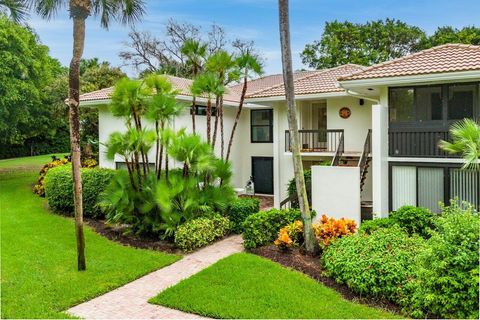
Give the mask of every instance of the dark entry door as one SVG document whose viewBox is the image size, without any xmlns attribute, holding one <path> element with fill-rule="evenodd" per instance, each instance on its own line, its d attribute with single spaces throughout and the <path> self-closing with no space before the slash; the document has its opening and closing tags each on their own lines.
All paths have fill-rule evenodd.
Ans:
<svg viewBox="0 0 480 320">
<path fill-rule="evenodd" d="M 273 194 L 273 157 L 252 157 L 252 174 L 254 183 L 255 193 L 268 194 Z"/>
</svg>

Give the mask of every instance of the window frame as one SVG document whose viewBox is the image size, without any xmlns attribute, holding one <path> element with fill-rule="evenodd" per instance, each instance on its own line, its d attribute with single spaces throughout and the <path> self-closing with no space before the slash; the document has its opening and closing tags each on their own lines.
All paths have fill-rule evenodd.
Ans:
<svg viewBox="0 0 480 320">
<path fill-rule="evenodd" d="M 448 120 L 448 105 L 449 101 L 448 96 L 449 92 L 449 88 L 453 86 L 470 85 L 474 85 L 473 110 L 473 118 L 476 118 L 480 116 L 480 111 L 479 90 L 480 82 L 454 82 L 452 83 L 448 83 L 424 85 L 394 86 L 388 88 L 388 101 L 389 109 L 388 111 L 389 127 L 396 129 L 414 129 L 411 131 L 419 131 L 419 125 L 421 125 L 422 129 L 446 129 L 448 130 L 452 123 L 459 121 L 459 119 L 455 120 Z M 441 87 L 442 111 L 442 120 L 418 120 L 419 110 L 417 107 L 417 88 L 431 88 L 434 87 Z M 413 115 L 416 120 L 410 121 L 395 122 L 391 121 L 392 103 L 392 96 L 391 92 L 396 89 L 414 89 L 413 106 Z"/>
<path fill-rule="evenodd" d="M 203 105 L 197 105 L 199 104 L 195 105 L 195 116 L 206 117 L 207 115 L 207 111 L 206 113 L 207 106 Z M 213 106 L 211 108 L 211 116 L 215 116 L 217 107 Z M 189 113 L 191 116 L 194 111 L 191 105 L 189 108 Z M 199 110 L 204 110 L 205 112 L 205 114 L 201 114 L 200 115 Z"/>
<path fill-rule="evenodd" d="M 251 109 L 250 112 L 250 142 L 253 143 L 273 143 L 273 109 Z M 266 127 L 268 126 L 269 128 L 269 135 L 270 139 L 269 140 L 261 141 L 254 140 L 254 136 L 253 134 L 254 128 L 259 127 Z M 253 114 L 256 112 L 264 112 L 266 111 L 270 112 L 269 113 L 269 124 L 267 125 L 257 125 L 253 124 Z"/>
</svg>

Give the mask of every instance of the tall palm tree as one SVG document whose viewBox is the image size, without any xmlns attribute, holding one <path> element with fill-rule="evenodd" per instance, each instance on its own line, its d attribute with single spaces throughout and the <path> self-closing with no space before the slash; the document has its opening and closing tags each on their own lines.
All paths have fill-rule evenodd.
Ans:
<svg viewBox="0 0 480 320">
<path fill-rule="evenodd" d="M 248 85 L 248 79 L 254 76 L 263 74 L 262 66 L 257 57 L 249 53 L 248 49 L 246 52 L 241 54 L 236 60 L 236 63 L 239 70 L 240 74 L 243 78 L 243 84 L 242 91 L 238 108 L 233 127 L 231 132 L 226 155 L 225 160 L 229 160 L 230 155 L 235 133 L 241 114 L 243 107 Z"/>
<path fill-rule="evenodd" d="M 6 14 L 8 13 L 10 17 L 14 22 L 18 23 L 24 20 L 28 14 L 28 4 L 26 0 L 0 0 L 0 13 L 4 13 Z"/>
<path fill-rule="evenodd" d="M 152 74 L 145 79 L 145 85 L 151 89 L 156 89 L 152 93 L 152 97 L 147 103 L 146 118 L 155 122 L 155 128 L 157 136 L 156 143 L 156 169 L 157 179 L 160 179 L 161 176 L 164 146 L 162 143 L 160 146 L 161 136 L 160 132 L 165 129 L 165 125 L 175 117 L 180 115 L 184 107 L 182 104 L 177 103 L 176 96 L 179 92 L 173 89 L 172 85 L 166 77 L 160 75 Z"/>
<path fill-rule="evenodd" d="M 289 20 L 289 4 L 288 0 L 279 0 L 279 20 L 280 38 L 282 57 L 283 76 L 288 112 L 288 120 L 291 140 L 293 164 L 299 204 L 304 224 L 304 233 L 305 245 L 307 252 L 314 254 L 318 253 L 319 247 L 312 228 L 312 219 L 306 189 L 303 171 L 303 166 L 300 152 L 298 128 L 294 92 L 293 74 L 290 39 Z"/>
<path fill-rule="evenodd" d="M 201 71 L 206 58 L 207 52 L 207 44 L 203 44 L 198 41 L 194 39 L 187 39 L 184 43 L 180 50 L 182 55 L 186 56 L 186 64 L 191 67 L 191 72 L 194 80 Z M 194 134 L 196 130 L 195 115 L 196 117 L 196 97 L 197 96 L 193 95 L 192 102 L 191 110 L 190 110 L 192 117 L 192 128 Z"/>
<path fill-rule="evenodd" d="M 85 251 L 85 242 L 83 228 L 82 185 L 80 171 L 81 164 L 80 159 L 80 132 L 79 109 L 80 81 L 80 62 L 84 51 L 86 19 L 92 14 L 100 17 L 101 26 L 105 28 L 109 26 L 111 19 L 118 21 L 124 24 L 132 23 L 141 18 L 145 11 L 143 0 L 50 0 L 30 0 L 35 11 L 42 17 L 46 19 L 52 18 L 60 9 L 67 8 L 73 23 L 73 55 L 70 63 L 69 74 L 69 95 L 68 100 L 70 124 L 70 137 L 71 145 L 75 211 L 75 224 L 77 244 L 77 252 L 78 270 L 86 270 Z"/>
<path fill-rule="evenodd" d="M 475 120 L 467 118 L 453 124 L 450 129 L 450 134 L 452 138 L 452 142 L 449 142 L 441 140 L 439 143 L 439 147 L 451 154 L 460 154 L 464 159 L 464 164 L 461 169 L 465 169 L 480 170 L 480 165 L 479 161 L 480 155 L 480 120 L 475 121 Z"/>
<path fill-rule="evenodd" d="M 212 97 L 218 97 L 224 94 L 225 88 L 218 77 L 212 73 L 203 73 L 198 76 L 194 81 L 190 89 L 194 96 L 207 95 L 207 107 L 206 111 L 207 133 L 206 131 L 207 139 L 207 143 L 211 145 L 211 125 L 212 103 Z"/>
<path fill-rule="evenodd" d="M 222 84 L 226 86 L 233 82 L 238 80 L 239 76 L 239 70 L 235 59 L 232 54 L 230 54 L 224 50 L 219 50 L 210 56 L 205 63 L 205 71 L 215 73 Z M 215 149 L 219 121 L 220 119 L 221 153 L 221 158 L 224 159 L 224 132 L 223 109 L 223 95 L 219 95 L 216 100 L 216 108 L 214 129 L 213 136 L 212 148 Z"/>
</svg>

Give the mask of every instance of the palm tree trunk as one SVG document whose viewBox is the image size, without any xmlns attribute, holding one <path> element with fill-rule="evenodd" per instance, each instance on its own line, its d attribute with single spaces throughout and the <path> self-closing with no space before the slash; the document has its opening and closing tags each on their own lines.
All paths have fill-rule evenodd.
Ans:
<svg viewBox="0 0 480 320">
<path fill-rule="evenodd" d="M 163 142 L 160 147 L 159 153 L 158 157 L 159 155 L 158 161 L 159 165 L 159 169 L 157 173 L 157 180 L 160 180 L 161 176 L 161 171 L 163 156 L 164 147 Z M 163 133 L 164 128 L 164 124 L 162 121 L 161 126 L 161 130 Z"/>
<path fill-rule="evenodd" d="M 215 116 L 214 129 L 212 141 L 212 151 L 214 151 L 217 138 L 218 127 L 219 119 L 219 111 L 220 97 L 218 96 L 216 97 Z"/>
<path fill-rule="evenodd" d="M 211 99 L 209 98 L 207 102 L 207 111 L 206 109 L 207 115 L 207 120 L 206 118 L 207 126 L 207 143 L 210 144 L 211 144 Z"/>
<path fill-rule="evenodd" d="M 160 142 L 159 129 L 159 125 L 158 121 L 159 120 L 155 121 L 155 129 L 157 137 L 156 140 L 156 147 L 155 166 L 155 174 L 157 175 L 157 179 L 159 179 L 159 171 L 161 167 L 161 163 L 159 163 L 159 150 Z"/>
<path fill-rule="evenodd" d="M 73 56 L 70 64 L 69 77 L 69 98 L 68 102 L 69 108 L 70 132 L 70 136 L 72 160 L 72 170 L 74 197 L 75 225 L 77 249 L 77 267 L 79 271 L 86 270 L 85 247 L 85 241 L 83 229 L 83 210 L 81 169 L 80 136 L 79 106 L 80 84 L 80 61 L 83 54 L 85 35 L 85 22 L 86 16 L 73 16 Z"/>
<path fill-rule="evenodd" d="M 224 128 L 223 109 L 223 96 L 221 96 L 220 101 L 219 111 L 220 119 L 220 126 L 221 144 L 221 158 L 223 161 L 224 157 Z"/>
<path fill-rule="evenodd" d="M 191 113 L 192 119 L 192 131 L 194 135 L 196 132 L 196 98 L 197 97 L 193 96 L 192 101 Z"/>
<path fill-rule="evenodd" d="M 288 0 L 279 0 L 279 17 L 280 37 L 282 57 L 283 75 L 288 111 L 288 120 L 291 140 L 293 164 L 299 204 L 304 224 L 304 237 L 306 250 L 311 254 L 317 254 L 319 250 L 319 246 L 313 232 L 311 214 L 306 189 L 303 171 L 303 167 L 300 152 L 298 129 L 295 103 L 293 77 L 289 24 L 289 8 Z"/>
<path fill-rule="evenodd" d="M 247 75 L 245 75 L 244 78 L 244 82 L 243 86 L 240 100 L 234 124 L 232 128 L 226 155 L 225 160 L 228 161 L 230 156 L 232 144 L 233 144 L 234 135 L 238 124 L 243 107 L 245 97 L 247 90 Z"/>
</svg>

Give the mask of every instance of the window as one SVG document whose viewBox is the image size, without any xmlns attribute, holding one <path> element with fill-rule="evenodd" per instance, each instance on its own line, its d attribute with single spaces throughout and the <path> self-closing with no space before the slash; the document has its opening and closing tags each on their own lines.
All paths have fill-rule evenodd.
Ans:
<svg viewBox="0 0 480 320">
<path fill-rule="evenodd" d="M 273 109 L 259 109 L 257 110 L 251 110 L 250 117 L 251 115 L 251 143 L 269 143 L 273 142 Z"/>
<path fill-rule="evenodd" d="M 417 120 L 421 122 L 424 121 L 441 120 L 443 119 L 442 110 L 443 112 L 442 99 L 442 88 L 439 86 L 435 86 L 431 87 L 420 87 L 415 90 L 416 98 Z"/>
<path fill-rule="evenodd" d="M 450 85 L 448 91 L 448 120 L 460 120 L 464 118 L 474 118 L 474 109 L 475 89 L 475 85 Z"/>
<path fill-rule="evenodd" d="M 390 91 L 390 122 L 407 122 L 415 120 L 414 115 L 414 88 L 392 88 Z"/>
<path fill-rule="evenodd" d="M 391 209 L 395 210 L 404 205 L 410 205 L 428 208 L 433 212 L 440 212 L 439 202 L 448 203 L 449 200 L 457 198 L 460 202 L 467 201 L 478 209 L 480 206 L 480 172 L 471 170 L 463 170 L 450 164 L 441 165 L 439 164 L 395 164 L 391 166 L 391 185 L 390 189 L 391 201 Z"/>
<path fill-rule="evenodd" d="M 195 114 L 199 116 L 206 116 L 207 114 L 207 106 L 197 105 L 195 110 Z M 211 106 L 211 115 L 214 116 L 216 112 L 216 107 Z M 192 114 L 192 109 L 190 109 L 190 114 Z"/>
</svg>

